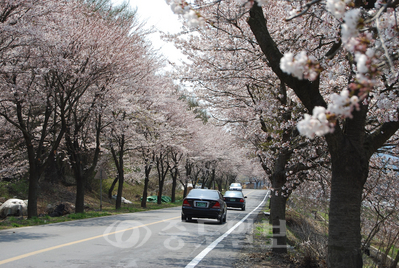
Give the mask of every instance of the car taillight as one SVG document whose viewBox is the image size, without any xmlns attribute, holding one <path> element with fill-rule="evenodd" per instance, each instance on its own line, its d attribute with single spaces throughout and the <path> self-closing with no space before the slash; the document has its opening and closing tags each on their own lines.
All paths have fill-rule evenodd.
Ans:
<svg viewBox="0 0 399 268">
<path fill-rule="evenodd" d="M 217 202 L 211 207 L 214 208 L 220 208 L 220 204 L 221 203 Z"/>
<path fill-rule="evenodd" d="M 240 202 L 244 202 L 244 199 L 240 199 Z"/>
<path fill-rule="evenodd" d="M 225 196 L 224 198 L 223 198 L 225 202 L 226 200 Z"/>
<path fill-rule="evenodd" d="M 188 201 L 188 200 L 185 199 L 183 202 L 183 206 L 190 207 L 191 207 L 191 206 Z"/>
</svg>

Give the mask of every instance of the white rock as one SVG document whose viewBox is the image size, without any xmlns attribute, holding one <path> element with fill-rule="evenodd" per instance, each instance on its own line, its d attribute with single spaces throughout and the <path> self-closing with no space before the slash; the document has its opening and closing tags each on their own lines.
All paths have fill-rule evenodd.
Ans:
<svg viewBox="0 0 399 268">
<path fill-rule="evenodd" d="M 9 199 L 0 206 L 0 217 L 6 218 L 8 215 L 21 216 L 26 216 L 27 214 L 27 206 L 28 200 L 14 199 Z"/>
</svg>

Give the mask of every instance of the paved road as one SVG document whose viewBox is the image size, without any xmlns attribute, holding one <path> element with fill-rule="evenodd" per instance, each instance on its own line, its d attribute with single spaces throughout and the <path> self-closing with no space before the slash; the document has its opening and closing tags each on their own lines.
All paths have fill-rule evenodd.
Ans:
<svg viewBox="0 0 399 268">
<path fill-rule="evenodd" d="M 246 210 L 229 209 L 227 215 L 227 222 L 221 225 L 214 220 L 201 220 L 189 222 L 181 222 L 181 207 L 151 211 L 118 215 L 70 222 L 0 231 L 0 268 L 11 267 L 53 267 L 152 267 L 232 267 L 242 246 L 249 246 L 246 236 L 252 227 L 253 220 L 257 213 L 264 205 L 267 190 L 255 190 L 245 189 L 244 194 L 248 196 Z"/>
</svg>

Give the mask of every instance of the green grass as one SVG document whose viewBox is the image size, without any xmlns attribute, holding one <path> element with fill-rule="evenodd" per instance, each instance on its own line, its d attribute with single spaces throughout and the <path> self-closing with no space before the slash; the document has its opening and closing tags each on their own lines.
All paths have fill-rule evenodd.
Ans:
<svg viewBox="0 0 399 268">
<path fill-rule="evenodd" d="M 84 219 L 107 216 L 126 213 L 130 213 L 160 209 L 172 207 L 181 206 L 183 202 L 180 200 L 174 203 L 163 203 L 159 205 L 155 203 L 147 203 L 147 208 L 141 208 L 139 202 L 135 202 L 130 205 L 125 205 L 120 209 L 116 210 L 113 208 L 105 208 L 101 211 L 90 211 L 83 213 L 75 213 L 69 214 L 59 217 L 51 217 L 47 215 L 28 219 L 25 217 L 8 217 L 0 222 L 0 229 L 6 229 L 31 226 L 40 225 L 77 220 Z"/>
</svg>

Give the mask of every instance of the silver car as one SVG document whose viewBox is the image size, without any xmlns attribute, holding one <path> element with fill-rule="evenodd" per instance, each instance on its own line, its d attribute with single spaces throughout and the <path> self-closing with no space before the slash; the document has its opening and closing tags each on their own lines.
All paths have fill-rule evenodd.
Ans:
<svg viewBox="0 0 399 268">
<path fill-rule="evenodd" d="M 242 185 L 239 183 L 232 183 L 229 188 L 230 191 L 234 190 L 241 191 L 242 191 Z"/>
</svg>

